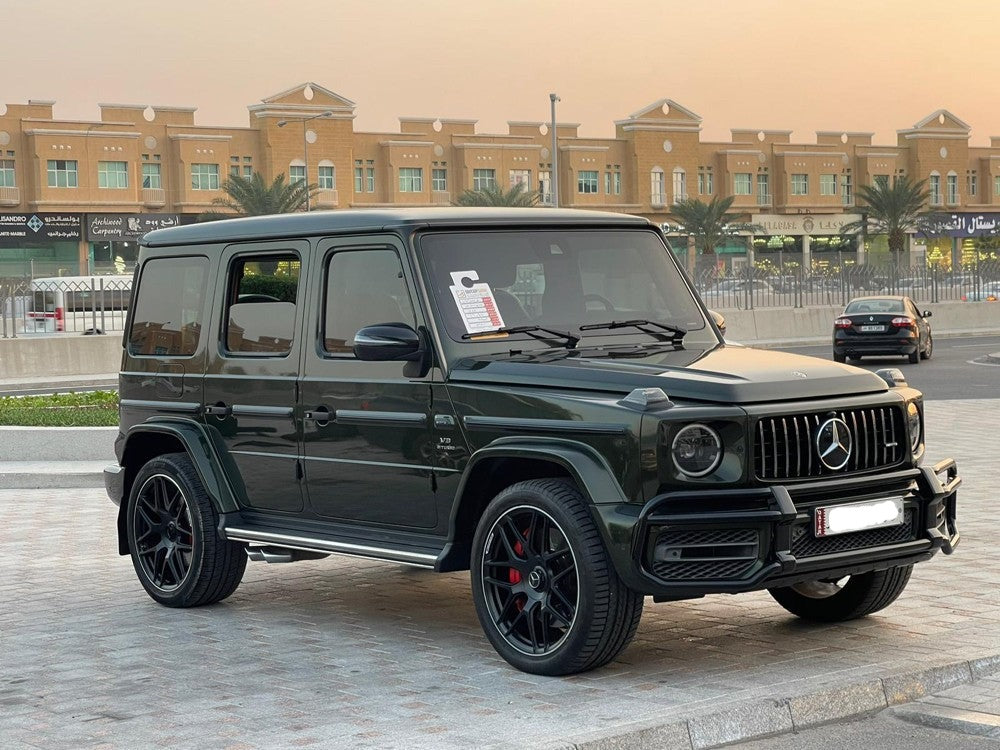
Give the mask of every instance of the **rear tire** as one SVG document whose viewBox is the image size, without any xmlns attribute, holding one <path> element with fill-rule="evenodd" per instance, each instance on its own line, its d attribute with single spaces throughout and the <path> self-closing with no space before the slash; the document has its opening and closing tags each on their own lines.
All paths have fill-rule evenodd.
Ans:
<svg viewBox="0 0 1000 750">
<path fill-rule="evenodd" d="M 840 363 L 846 363 L 846 354 L 833 351 L 833 361 Z"/>
<path fill-rule="evenodd" d="M 223 539 L 218 532 L 219 516 L 188 455 L 183 452 L 156 457 L 145 464 L 139 472 L 130 493 L 127 512 L 127 538 L 133 564 L 140 581 L 151 598 L 167 607 L 194 607 L 221 601 L 233 593 L 242 579 L 247 561 L 244 545 Z"/>
<path fill-rule="evenodd" d="M 904 590 L 910 578 L 913 565 L 905 566 L 848 577 L 845 581 L 812 581 L 788 587 L 768 589 L 771 596 L 788 611 L 804 619 L 821 622 L 839 622 L 863 617 L 889 606 Z"/>
<path fill-rule="evenodd" d="M 908 354 L 908 360 L 910 364 L 919 364 L 920 358 L 919 346 L 912 353 Z"/>
<path fill-rule="evenodd" d="M 483 630 L 496 651 L 513 666 L 525 672 L 553 676 L 577 673 L 597 668 L 611 661 L 630 643 L 638 626 L 645 598 L 624 585 L 615 571 L 584 498 L 573 485 L 560 479 L 538 479 L 517 483 L 505 489 L 490 503 L 478 525 L 473 542 L 471 570 L 473 600 Z"/>
</svg>

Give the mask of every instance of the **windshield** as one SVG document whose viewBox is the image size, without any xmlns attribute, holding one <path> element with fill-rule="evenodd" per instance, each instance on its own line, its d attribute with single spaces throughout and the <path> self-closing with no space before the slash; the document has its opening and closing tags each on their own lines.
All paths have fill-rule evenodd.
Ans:
<svg viewBox="0 0 1000 750">
<path fill-rule="evenodd" d="M 492 331 L 503 327 L 539 326 L 560 331 L 581 332 L 581 326 L 633 319 L 655 321 L 680 327 L 688 331 L 684 346 L 701 344 L 716 345 L 717 341 L 664 245 L 653 232 L 638 230 L 524 230 L 432 233 L 420 237 L 419 249 L 425 276 L 439 316 L 451 340 L 482 340 Z M 614 329 L 582 330 L 582 338 L 638 335 L 634 326 Z M 527 338 L 525 334 L 511 333 L 510 337 Z"/>
</svg>

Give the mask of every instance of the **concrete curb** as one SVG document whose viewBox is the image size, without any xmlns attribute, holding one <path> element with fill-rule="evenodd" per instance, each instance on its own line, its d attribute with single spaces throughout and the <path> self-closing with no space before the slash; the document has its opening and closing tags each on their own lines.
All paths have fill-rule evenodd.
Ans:
<svg viewBox="0 0 1000 750">
<path fill-rule="evenodd" d="M 722 710 L 686 718 L 665 717 L 663 721 L 651 720 L 621 725 L 605 730 L 572 736 L 544 745 L 548 750 L 705 750 L 735 743 L 793 732 L 837 721 L 865 716 L 959 685 L 971 683 L 986 676 L 1000 672 L 1000 653 L 980 658 L 869 679 L 849 685 L 790 697 L 748 701 L 732 704 Z"/>
<path fill-rule="evenodd" d="M 112 458 L 104 461 L 0 462 L 0 489 L 75 489 L 104 487 L 103 468 L 115 462 Z"/>
<path fill-rule="evenodd" d="M 0 430 L 0 464 L 7 462 L 54 462 L 103 461 L 113 463 L 115 459 L 114 443 L 119 431 L 119 427 L 49 427 L 3 426 Z"/>
<path fill-rule="evenodd" d="M 996 715 L 943 706 L 921 704 L 920 710 L 904 709 L 897 709 L 892 712 L 894 716 L 911 723 L 958 733 L 1000 739 L 1000 724 Z"/>
</svg>

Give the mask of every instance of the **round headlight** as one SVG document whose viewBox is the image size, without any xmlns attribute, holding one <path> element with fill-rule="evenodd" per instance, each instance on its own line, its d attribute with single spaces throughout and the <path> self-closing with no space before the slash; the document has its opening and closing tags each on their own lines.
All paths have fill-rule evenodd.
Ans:
<svg viewBox="0 0 1000 750">
<path fill-rule="evenodd" d="M 689 477 L 699 477 L 707 475 L 718 467 L 722 457 L 722 445 L 718 433 L 708 426 L 701 424 L 692 424 L 681 429 L 672 440 L 671 452 L 674 463 L 682 474 Z"/>
<path fill-rule="evenodd" d="M 919 450 L 922 439 L 921 418 L 920 411 L 915 402 L 910 402 L 907 406 L 907 423 L 911 446 L 911 452 L 916 454 Z"/>
</svg>

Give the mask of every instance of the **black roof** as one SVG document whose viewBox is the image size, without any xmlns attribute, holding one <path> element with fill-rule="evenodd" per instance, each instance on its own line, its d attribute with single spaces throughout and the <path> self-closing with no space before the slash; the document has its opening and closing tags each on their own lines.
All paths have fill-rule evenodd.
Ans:
<svg viewBox="0 0 1000 750">
<path fill-rule="evenodd" d="M 645 219 L 627 214 L 569 209 L 440 207 L 434 208 L 358 209 L 272 215 L 212 221 L 152 231 L 141 239 L 143 245 L 153 247 L 317 235 L 350 232 L 377 232 L 395 228 L 423 226 L 458 227 L 471 225 L 482 226 L 597 226 L 654 226 Z"/>
</svg>

